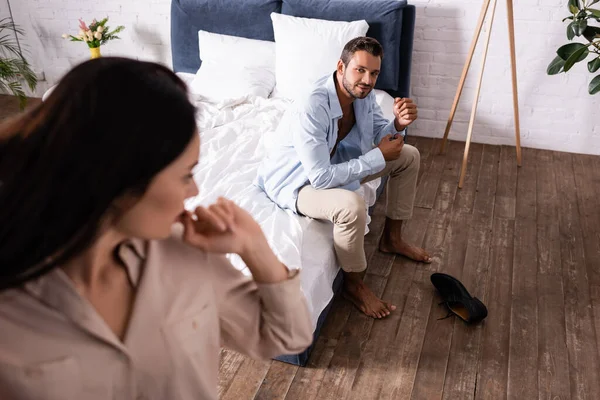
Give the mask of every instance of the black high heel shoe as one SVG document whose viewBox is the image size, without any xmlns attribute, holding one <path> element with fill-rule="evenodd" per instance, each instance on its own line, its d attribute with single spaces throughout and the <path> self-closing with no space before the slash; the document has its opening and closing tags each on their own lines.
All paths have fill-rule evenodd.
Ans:
<svg viewBox="0 0 600 400">
<path fill-rule="evenodd" d="M 465 323 L 477 323 L 484 319 L 487 315 L 487 308 L 478 298 L 472 297 L 462 283 L 457 279 L 447 274 L 441 273 L 433 273 L 430 278 L 432 283 L 439 293 L 444 301 L 439 304 L 445 304 L 449 311 L 448 315 L 444 318 L 455 315 L 462 319 Z"/>
</svg>

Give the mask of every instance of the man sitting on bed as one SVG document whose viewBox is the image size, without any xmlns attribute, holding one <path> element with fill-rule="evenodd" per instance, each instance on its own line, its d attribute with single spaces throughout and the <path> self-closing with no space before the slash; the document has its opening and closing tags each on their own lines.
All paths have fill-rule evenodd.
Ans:
<svg viewBox="0 0 600 400">
<path fill-rule="evenodd" d="M 334 222 L 334 247 L 338 261 L 344 273 L 344 294 L 365 314 L 375 318 L 383 318 L 397 307 L 378 298 L 362 281 L 362 272 L 368 267 L 363 246 L 366 223 L 366 208 L 363 198 L 355 192 L 362 183 L 388 175 L 386 218 L 384 232 L 379 245 L 380 251 L 400 254 L 419 262 L 432 262 L 427 252 L 404 241 L 402 237 L 402 222 L 411 218 L 421 155 L 416 148 L 404 143 L 405 128 L 417 118 L 417 107 L 410 98 L 395 98 L 393 112 L 396 118 L 390 122 L 384 118 L 372 92 L 380 70 L 383 48 L 374 38 L 357 37 L 345 45 L 335 72 L 320 79 L 305 98 L 297 101 L 285 114 L 277 131 L 277 145 L 273 147 L 259 169 L 256 183 L 279 206 L 309 217 Z"/>
</svg>

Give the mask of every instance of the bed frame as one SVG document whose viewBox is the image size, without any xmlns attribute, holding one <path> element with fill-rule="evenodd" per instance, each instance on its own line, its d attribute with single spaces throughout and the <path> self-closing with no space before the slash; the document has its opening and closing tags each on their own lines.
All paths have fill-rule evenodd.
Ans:
<svg viewBox="0 0 600 400">
<path fill-rule="evenodd" d="M 173 70 L 177 72 L 196 73 L 201 63 L 199 56 L 198 37 L 197 32 L 202 29 L 216 33 L 247 37 L 252 39 L 273 40 L 273 32 L 269 15 L 271 11 L 280 12 L 282 1 L 276 0 L 172 0 L 171 7 L 171 39 Z M 411 5 L 404 5 L 402 12 L 402 25 L 400 43 L 400 61 L 398 75 L 398 88 L 385 90 L 393 97 L 410 97 L 410 79 L 415 16 L 415 7 Z M 312 345 L 302 353 L 294 355 L 282 355 L 274 359 L 301 366 L 305 366 L 324 322 L 332 306 L 333 299 L 319 316 Z M 343 280 L 341 270 L 335 278 L 333 285 L 334 298 L 342 288 Z M 228 15 L 228 23 L 217 25 L 224 12 Z M 239 24 L 244 24 L 245 34 L 239 34 Z M 378 197 L 384 189 L 384 180 L 377 192 Z M 352 1 L 347 4 L 351 7 Z"/>
</svg>

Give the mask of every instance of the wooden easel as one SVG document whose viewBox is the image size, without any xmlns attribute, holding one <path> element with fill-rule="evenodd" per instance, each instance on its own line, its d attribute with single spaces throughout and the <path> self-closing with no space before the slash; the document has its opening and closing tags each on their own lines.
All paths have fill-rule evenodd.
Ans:
<svg viewBox="0 0 600 400">
<path fill-rule="evenodd" d="M 469 123 L 458 187 L 462 188 L 464 182 L 467 165 L 468 155 L 478 101 L 486 60 L 495 12 L 497 0 L 484 0 L 484 2 L 468 55 L 462 73 L 452 106 L 444 135 L 440 149 L 440 153 L 444 153 L 448 136 L 462 91 L 465 81 L 473 56 L 481 30 L 483 23 L 491 1 L 492 2 L 491 13 L 488 19 L 487 28 L 487 33 L 482 58 L 482 63 L 475 94 Z M 512 0 L 507 0 L 507 9 L 511 63 L 514 117 L 515 121 L 516 151 L 517 165 L 521 167 L 520 125 L 519 122 L 518 101 L 516 72 L 516 65 L 514 33 L 513 8 Z"/>
</svg>

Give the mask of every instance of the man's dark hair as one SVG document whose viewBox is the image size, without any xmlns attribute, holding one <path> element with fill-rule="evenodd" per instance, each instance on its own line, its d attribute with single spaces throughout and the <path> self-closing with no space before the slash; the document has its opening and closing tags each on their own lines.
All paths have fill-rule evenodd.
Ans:
<svg viewBox="0 0 600 400">
<path fill-rule="evenodd" d="M 378 57 L 383 58 L 383 49 L 380 43 L 376 39 L 369 37 L 356 37 L 348 42 L 346 45 L 345 45 L 340 58 L 346 67 L 356 51 L 365 51 L 374 56 Z"/>
</svg>

